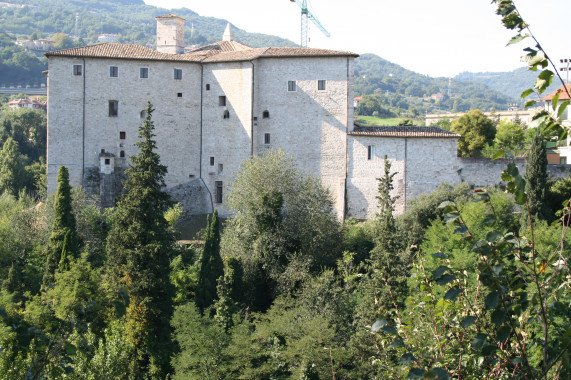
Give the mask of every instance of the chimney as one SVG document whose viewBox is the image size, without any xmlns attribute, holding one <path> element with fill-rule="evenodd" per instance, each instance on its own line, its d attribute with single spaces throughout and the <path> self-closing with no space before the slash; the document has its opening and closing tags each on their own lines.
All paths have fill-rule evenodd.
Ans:
<svg viewBox="0 0 571 380">
<path fill-rule="evenodd" d="M 186 20 L 173 14 L 170 14 L 156 17 L 157 25 L 157 31 L 156 35 L 157 39 L 156 43 L 157 51 L 162 53 L 175 54 L 180 54 L 184 52 L 184 25 Z"/>
</svg>

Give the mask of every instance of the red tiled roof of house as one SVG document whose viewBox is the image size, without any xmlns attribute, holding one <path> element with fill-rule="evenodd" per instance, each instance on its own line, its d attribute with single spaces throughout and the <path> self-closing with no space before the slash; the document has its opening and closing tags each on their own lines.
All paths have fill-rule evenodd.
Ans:
<svg viewBox="0 0 571 380">
<path fill-rule="evenodd" d="M 437 127 L 429 126 L 431 127 L 419 126 L 378 126 L 372 127 L 355 125 L 354 130 L 349 135 L 366 136 L 393 137 L 428 137 L 451 138 L 461 138 L 459 134 Z"/>
<path fill-rule="evenodd" d="M 555 95 L 559 93 L 560 94 L 559 99 L 560 100 L 568 100 L 570 99 L 569 95 L 571 92 L 571 84 L 566 84 L 566 85 L 559 88 L 541 99 L 542 100 L 547 101 L 551 101 Z"/>
<path fill-rule="evenodd" d="M 349 52 L 322 49 L 277 47 L 278 48 L 252 48 L 235 41 L 221 41 L 191 51 L 183 54 L 173 54 L 161 53 L 153 49 L 139 45 L 111 43 L 106 43 L 89 46 L 54 51 L 46 53 L 46 57 L 56 56 L 71 57 L 103 58 L 146 60 L 198 62 L 221 62 L 250 60 L 260 58 L 289 57 L 307 57 L 358 56 L 357 54 Z"/>
</svg>

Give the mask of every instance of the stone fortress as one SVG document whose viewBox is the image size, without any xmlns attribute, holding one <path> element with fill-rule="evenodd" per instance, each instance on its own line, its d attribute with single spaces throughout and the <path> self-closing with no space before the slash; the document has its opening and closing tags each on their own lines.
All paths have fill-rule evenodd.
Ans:
<svg viewBox="0 0 571 380">
<path fill-rule="evenodd" d="M 368 218 L 377 211 L 377 178 L 384 174 L 384 158 L 390 159 L 395 177 L 395 195 L 399 195 L 396 211 L 403 212 L 411 199 L 433 190 L 442 182 L 453 184 L 466 181 L 478 186 L 497 184 L 505 163 L 456 158 L 457 134 L 435 127 L 362 127 L 354 124 L 353 89 L 354 53 L 310 48 L 251 48 L 235 41 L 229 24 L 222 41 L 184 53 L 184 19 L 171 14 L 157 17 L 157 50 L 137 45 L 107 43 L 46 53 L 48 65 L 48 192 L 56 189 L 58 168 L 62 165 L 69 167 L 71 184 L 99 195 L 103 206 L 113 206 L 121 191 L 124 170 L 129 166 L 128 157 L 137 153 L 138 126 L 144 121 L 147 101 L 151 101 L 155 109 L 153 116 L 157 144 L 162 163 L 168 167 L 166 184 L 175 201 L 181 202 L 185 216 L 212 212 L 217 208 L 222 216 L 231 213 L 225 206 L 226 190 L 243 162 L 270 149 L 280 148 L 293 157 L 302 171 L 319 177 L 333 196 L 335 211 L 339 217 Z"/>
</svg>

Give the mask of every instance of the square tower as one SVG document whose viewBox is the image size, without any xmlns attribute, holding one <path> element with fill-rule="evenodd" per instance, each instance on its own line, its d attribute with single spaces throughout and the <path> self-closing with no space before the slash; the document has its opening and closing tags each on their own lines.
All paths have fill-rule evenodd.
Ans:
<svg viewBox="0 0 571 380">
<path fill-rule="evenodd" d="M 157 27 L 156 37 L 157 37 L 156 43 L 157 51 L 162 53 L 175 54 L 180 54 L 184 52 L 184 26 L 186 20 L 173 14 L 170 14 L 156 17 Z"/>
</svg>

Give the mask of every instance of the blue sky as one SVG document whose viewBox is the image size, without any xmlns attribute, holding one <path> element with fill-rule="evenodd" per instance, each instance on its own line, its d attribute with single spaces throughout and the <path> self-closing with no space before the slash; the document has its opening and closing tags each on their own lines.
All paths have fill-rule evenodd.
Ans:
<svg viewBox="0 0 571 380">
<path fill-rule="evenodd" d="M 311 7 L 320 21 L 332 34 L 328 39 L 310 22 L 310 47 L 344 50 L 360 53 L 373 53 L 411 70 L 432 76 L 454 76 L 463 71 L 508 71 L 522 66 L 520 59 L 523 48 L 532 44 L 531 38 L 511 47 L 505 46 L 514 33 L 505 29 L 501 24 L 500 17 L 495 15 L 495 7 L 490 0 L 353 0 L 349 1 L 333 0 L 310 0 Z M 300 8 L 294 3 L 288 0 L 145 0 L 145 3 L 170 9 L 183 7 L 188 8 L 201 15 L 226 19 L 245 31 L 277 35 L 299 43 L 300 37 Z M 571 58 L 571 45 L 569 41 L 569 18 L 571 14 L 571 0 L 514 0 L 517 6 L 539 41 L 553 60 L 559 65 L 559 58 Z"/>
</svg>

